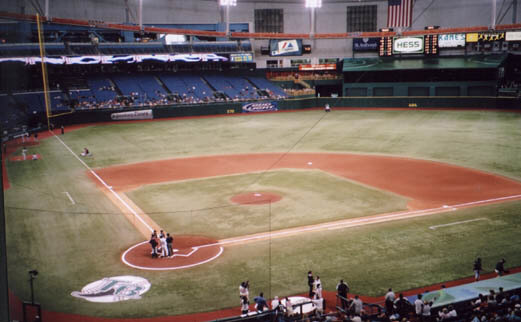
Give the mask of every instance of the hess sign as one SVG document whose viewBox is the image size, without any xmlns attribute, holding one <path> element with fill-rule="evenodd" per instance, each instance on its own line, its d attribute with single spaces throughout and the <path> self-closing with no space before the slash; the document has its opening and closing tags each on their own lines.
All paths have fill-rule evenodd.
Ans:
<svg viewBox="0 0 521 322">
<path fill-rule="evenodd" d="M 395 37 L 393 40 L 393 54 L 405 54 L 424 53 L 424 37 L 404 37 L 406 38 Z"/>
</svg>

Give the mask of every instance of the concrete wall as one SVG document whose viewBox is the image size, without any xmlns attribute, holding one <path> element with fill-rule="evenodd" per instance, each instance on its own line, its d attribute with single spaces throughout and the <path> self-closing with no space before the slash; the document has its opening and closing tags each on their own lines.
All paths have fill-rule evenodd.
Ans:
<svg viewBox="0 0 521 322">
<path fill-rule="evenodd" d="M 416 0 L 412 29 L 420 29 L 428 25 L 438 25 L 444 27 L 456 27 L 482 25 L 490 25 L 492 0 Z M 205 0 L 182 1 L 178 0 L 143 0 L 144 11 L 143 22 L 148 24 L 161 23 L 216 23 L 222 21 L 223 15 L 217 1 Z M 304 8 L 303 1 L 284 1 L 268 0 L 262 1 L 238 0 L 238 6 L 230 9 L 230 22 L 250 22 L 253 29 L 254 9 L 267 8 L 284 8 L 284 33 L 309 33 L 311 25 L 310 10 Z M 127 18 L 124 0 L 49 0 L 50 16 L 118 22 L 125 22 Z M 316 33 L 337 32 L 346 32 L 346 7 L 360 5 L 378 5 L 378 28 L 385 27 L 387 19 L 387 1 L 379 0 L 367 0 L 361 1 L 347 0 L 343 2 L 324 0 L 323 7 L 316 11 Z M 318 63 L 319 58 L 343 58 L 352 56 L 352 40 L 317 40 L 304 42 L 312 45 L 312 55 L 302 57 L 311 59 L 313 63 Z M 0 10 L 30 14 L 36 13 L 30 0 L 2 0 L 0 4 Z M 497 10 L 499 18 L 506 12 L 501 24 L 512 23 L 513 11 L 511 6 L 514 0 L 497 0 Z M 269 57 L 260 55 L 260 47 L 269 45 L 267 40 L 255 40 L 257 67 L 264 68 Z M 134 18 L 130 21 L 137 22 L 138 0 L 128 0 L 129 7 Z M 521 0 L 517 0 L 517 22 L 521 22 Z M 300 57 L 284 57 L 282 67 L 289 67 L 291 59 Z M 44 0 L 34 0 L 40 3 L 44 8 Z"/>
</svg>

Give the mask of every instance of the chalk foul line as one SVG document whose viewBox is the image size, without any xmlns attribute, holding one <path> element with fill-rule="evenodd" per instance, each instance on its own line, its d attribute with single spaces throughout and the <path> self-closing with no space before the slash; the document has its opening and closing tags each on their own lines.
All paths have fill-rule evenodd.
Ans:
<svg viewBox="0 0 521 322">
<path fill-rule="evenodd" d="M 91 168 L 80 158 L 74 152 L 67 144 L 51 131 L 50 131 L 53 135 L 72 155 L 92 174 L 112 195 L 127 209 L 151 232 L 154 230 L 138 213 L 113 190 L 112 186 L 110 186 Z"/>
<path fill-rule="evenodd" d="M 462 224 L 479 221 L 485 220 L 489 220 L 486 218 L 476 218 L 476 219 L 461 221 L 444 224 L 431 226 L 430 225 L 429 229 L 434 230 L 438 228 L 450 226 Z"/>
<path fill-rule="evenodd" d="M 71 204 L 75 205 L 76 204 L 74 200 L 70 194 L 68 193 L 70 192 L 64 191 L 66 192 L 62 192 L 67 196 L 71 203 Z"/>
<path fill-rule="evenodd" d="M 484 204 L 512 200 L 521 199 L 521 194 L 516 195 L 507 196 L 452 205 L 446 205 L 439 207 L 419 210 L 409 211 L 378 215 L 374 216 L 343 220 L 310 226 L 293 228 L 272 232 L 261 233 L 252 235 L 235 237 L 221 240 L 215 243 L 198 246 L 201 247 L 208 247 L 218 245 L 228 245 L 266 239 L 281 237 L 285 237 L 296 234 L 313 231 L 341 229 L 365 225 L 405 219 L 425 216 L 453 211 L 463 208 Z"/>
</svg>

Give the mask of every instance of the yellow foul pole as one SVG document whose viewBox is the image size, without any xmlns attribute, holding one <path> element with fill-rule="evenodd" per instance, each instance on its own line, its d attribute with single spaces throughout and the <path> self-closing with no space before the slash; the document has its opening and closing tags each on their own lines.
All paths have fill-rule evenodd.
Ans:
<svg viewBox="0 0 521 322">
<path fill-rule="evenodd" d="M 39 43 L 39 47 L 41 60 L 41 64 L 43 84 L 44 97 L 46 114 L 47 118 L 47 128 L 50 129 L 50 107 L 49 90 L 47 70 L 45 60 L 45 52 L 43 32 L 41 24 L 41 19 L 39 14 L 36 15 L 37 21 L 38 37 Z"/>
</svg>

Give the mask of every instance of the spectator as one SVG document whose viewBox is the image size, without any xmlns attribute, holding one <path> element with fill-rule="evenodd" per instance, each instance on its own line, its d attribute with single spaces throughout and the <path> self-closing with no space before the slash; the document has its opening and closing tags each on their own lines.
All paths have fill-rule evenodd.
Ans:
<svg viewBox="0 0 521 322">
<path fill-rule="evenodd" d="M 423 307 L 422 294 L 418 294 L 417 298 L 414 303 L 415 309 L 415 313 L 418 318 L 420 318 L 422 314 Z"/>
<path fill-rule="evenodd" d="M 395 294 L 392 290 L 392 288 L 389 288 L 388 291 L 385 296 L 385 307 L 387 316 L 390 316 L 392 313 L 393 315 L 394 308 Z"/>
<path fill-rule="evenodd" d="M 506 273 L 508 273 L 508 271 L 505 271 L 504 267 L 504 263 L 506 262 L 504 258 L 503 259 L 502 259 L 496 264 L 495 271 L 498 276 L 498 277 L 502 276 Z"/>
<path fill-rule="evenodd" d="M 275 296 L 273 300 L 271 302 L 271 306 L 272 310 L 277 309 L 280 303 L 278 296 Z"/>
<path fill-rule="evenodd" d="M 309 293 L 308 297 L 312 298 L 313 292 L 314 278 L 312 272 L 313 271 L 308 271 L 307 279 L 308 278 Z"/>
<path fill-rule="evenodd" d="M 443 321 L 457 316 L 457 314 L 455 315 L 451 315 L 451 312 L 454 312 L 455 314 L 455 310 L 451 311 L 450 312 L 447 308 L 443 308 L 442 310 L 438 312 L 438 321 Z"/>
<path fill-rule="evenodd" d="M 409 315 L 410 310 L 411 312 L 412 304 L 407 300 L 401 292 L 398 299 L 394 303 L 396 314 L 397 312 L 401 319 Z"/>
<path fill-rule="evenodd" d="M 240 297 L 245 297 L 248 301 L 249 303 L 249 281 L 246 281 L 241 283 L 239 289 Z"/>
<path fill-rule="evenodd" d="M 288 316 L 293 316 L 294 312 L 293 309 L 293 305 L 288 297 L 287 298 L 286 296 L 285 301 L 286 312 Z"/>
<path fill-rule="evenodd" d="M 317 298 L 322 298 L 322 286 L 321 281 L 319 276 L 317 275 L 315 280 L 314 281 L 313 289 L 314 293 L 319 297 Z"/>
<path fill-rule="evenodd" d="M 341 302 L 341 306 L 344 311 L 346 311 L 348 305 L 347 300 L 347 295 L 349 291 L 349 288 L 348 284 L 343 281 L 343 279 L 342 278 L 338 284 L 337 283 L 336 289 Z"/>
<path fill-rule="evenodd" d="M 430 321 L 431 317 L 431 307 L 433 303 L 432 301 L 424 301 L 421 314 L 423 321 Z"/>
<path fill-rule="evenodd" d="M 268 305 L 266 300 L 263 295 L 263 292 L 261 292 L 258 296 L 254 298 L 254 302 L 256 303 L 256 308 L 258 312 L 262 312 L 267 309 L 268 309 Z"/>
<path fill-rule="evenodd" d="M 363 303 L 361 299 L 360 299 L 358 295 L 355 295 L 355 297 L 351 303 L 349 307 L 349 311 L 354 314 L 357 315 L 361 315 L 363 307 Z"/>
<path fill-rule="evenodd" d="M 473 267 L 474 272 L 475 276 L 475 281 L 479 281 L 480 276 L 480 272 L 482 269 L 482 267 L 481 258 L 478 257 L 475 261 Z"/>
</svg>

